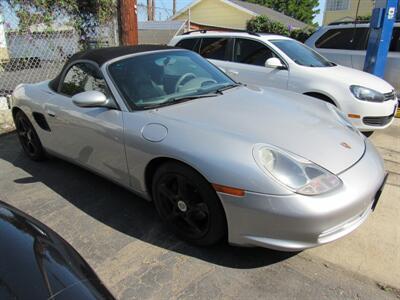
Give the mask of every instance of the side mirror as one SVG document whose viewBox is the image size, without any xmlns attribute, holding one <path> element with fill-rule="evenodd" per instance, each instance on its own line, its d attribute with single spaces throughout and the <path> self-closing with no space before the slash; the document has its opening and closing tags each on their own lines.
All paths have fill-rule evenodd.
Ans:
<svg viewBox="0 0 400 300">
<path fill-rule="evenodd" d="M 80 107 L 104 107 L 108 106 L 108 100 L 106 96 L 101 92 L 97 91 L 88 91 L 80 93 L 79 93 L 73 96 L 72 100 L 74 104 Z"/>
<path fill-rule="evenodd" d="M 265 67 L 269 68 L 280 69 L 286 69 L 285 65 L 282 64 L 281 60 L 275 57 L 273 57 L 268 59 L 267 59 L 265 63 Z"/>
</svg>

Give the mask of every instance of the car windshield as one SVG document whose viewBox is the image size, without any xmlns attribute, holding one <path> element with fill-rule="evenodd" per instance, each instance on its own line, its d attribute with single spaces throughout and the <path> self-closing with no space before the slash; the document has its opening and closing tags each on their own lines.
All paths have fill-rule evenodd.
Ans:
<svg viewBox="0 0 400 300">
<path fill-rule="evenodd" d="M 301 43 L 297 41 L 288 39 L 282 39 L 278 40 L 271 40 L 272 44 L 279 48 L 281 50 L 288 56 L 296 63 L 303 66 L 314 67 L 328 67 L 335 66 L 335 63 L 330 62 L 313 50 L 307 47 Z"/>
<path fill-rule="evenodd" d="M 194 52 L 175 50 L 170 51 L 161 51 L 157 53 L 145 54 L 123 59 L 111 64 L 108 69 L 111 76 L 116 85 L 128 104 L 133 109 L 148 109 L 172 104 L 193 99 L 216 96 L 228 88 L 238 85 L 216 67 Z"/>
</svg>

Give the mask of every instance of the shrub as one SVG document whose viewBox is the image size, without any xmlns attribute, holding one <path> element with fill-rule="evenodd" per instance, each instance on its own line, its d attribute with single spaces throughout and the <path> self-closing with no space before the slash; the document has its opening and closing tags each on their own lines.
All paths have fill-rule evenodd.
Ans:
<svg viewBox="0 0 400 300">
<path fill-rule="evenodd" d="M 251 19 L 247 22 L 247 30 L 249 31 L 263 33 L 270 33 L 277 34 L 290 37 L 299 41 L 304 42 L 309 36 L 315 32 L 316 28 L 311 26 L 301 29 L 294 29 L 283 24 L 279 22 L 273 21 L 266 16 L 258 16 Z"/>
</svg>

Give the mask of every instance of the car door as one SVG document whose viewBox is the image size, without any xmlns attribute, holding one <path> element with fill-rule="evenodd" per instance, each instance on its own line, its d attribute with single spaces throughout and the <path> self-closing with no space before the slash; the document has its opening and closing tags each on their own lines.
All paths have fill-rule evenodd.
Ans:
<svg viewBox="0 0 400 300">
<path fill-rule="evenodd" d="M 118 109 L 113 109 L 105 107 L 79 107 L 73 103 L 72 96 L 82 92 L 96 90 L 102 92 L 114 101 L 105 81 L 98 67 L 93 62 L 81 61 L 71 65 L 63 75 L 57 92 L 45 105 L 45 112 L 51 130 L 52 138 L 49 144 L 49 149 L 107 177 L 124 185 L 128 185 L 127 167 L 124 147 L 123 132 L 123 119 L 122 112 Z"/>
<path fill-rule="evenodd" d="M 226 68 L 227 73 L 232 75 L 235 80 L 240 82 L 262 86 L 267 86 L 286 89 L 288 84 L 289 73 L 288 69 L 268 68 L 265 65 L 266 60 L 273 57 L 279 58 L 283 64 L 285 64 L 279 56 L 265 44 L 255 40 L 244 38 L 236 38 L 234 42 L 233 53 L 233 61 L 228 64 Z"/>
</svg>

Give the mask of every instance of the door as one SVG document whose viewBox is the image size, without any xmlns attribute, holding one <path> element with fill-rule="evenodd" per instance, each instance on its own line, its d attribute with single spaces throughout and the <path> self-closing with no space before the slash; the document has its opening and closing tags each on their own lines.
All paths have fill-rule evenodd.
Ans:
<svg viewBox="0 0 400 300">
<path fill-rule="evenodd" d="M 233 61 L 228 63 L 226 67 L 226 72 L 235 79 L 240 82 L 262 86 L 267 86 L 286 89 L 288 84 L 288 80 L 289 74 L 287 69 L 269 68 L 265 67 L 265 63 L 267 59 L 275 57 L 280 59 L 274 51 L 264 44 L 258 41 L 242 38 L 236 38 L 234 44 L 233 57 Z M 283 64 L 285 63 L 281 60 Z"/>
<path fill-rule="evenodd" d="M 78 62 L 68 69 L 61 82 L 57 93 L 45 106 L 45 112 L 51 131 L 52 136 L 49 149 L 124 185 L 128 185 L 127 167 L 124 149 L 123 130 L 123 117 L 121 110 L 102 107 L 85 108 L 76 106 L 72 101 L 72 96 L 82 92 L 94 90 L 102 92 L 111 100 L 112 96 L 98 67 L 88 62 Z"/>
</svg>

